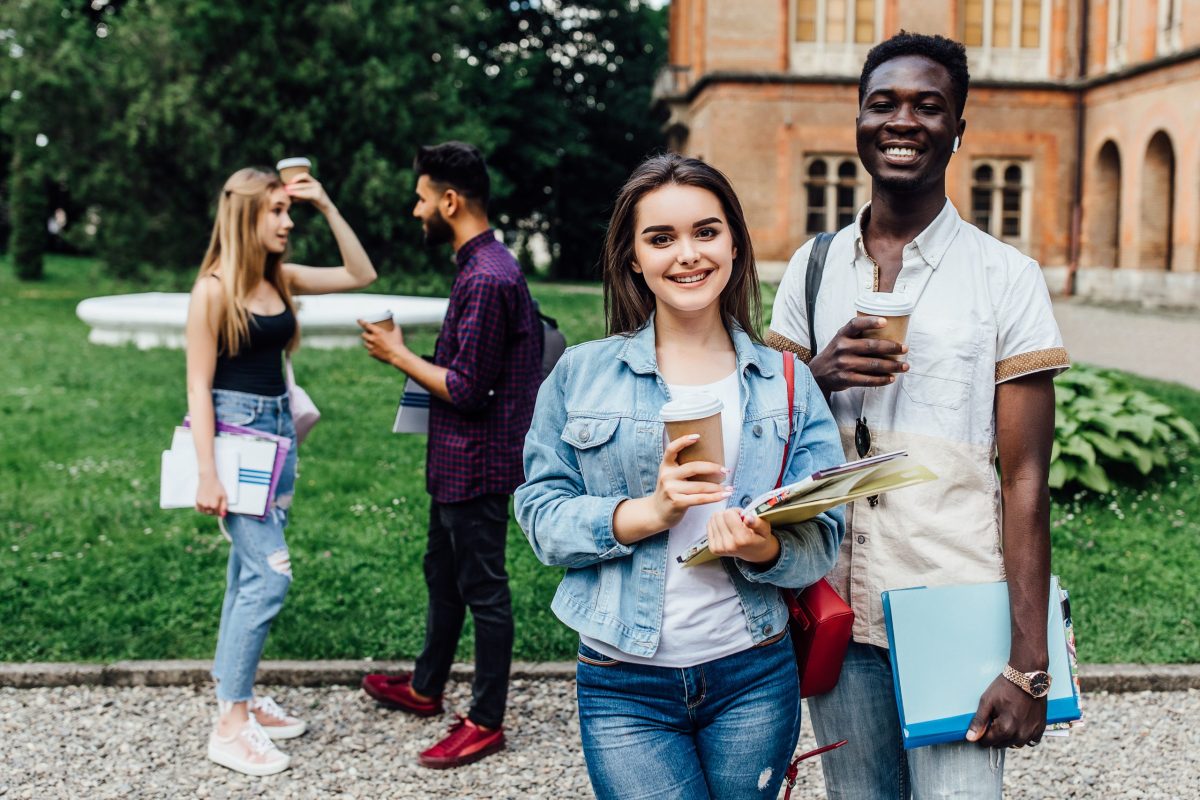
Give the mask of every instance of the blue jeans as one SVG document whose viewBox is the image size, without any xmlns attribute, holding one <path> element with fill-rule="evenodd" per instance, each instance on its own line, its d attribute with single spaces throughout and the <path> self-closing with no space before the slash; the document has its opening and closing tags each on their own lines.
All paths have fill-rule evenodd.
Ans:
<svg viewBox="0 0 1200 800">
<path fill-rule="evenodd" d="M 887 649 L 851 641 L 837 687 L 827 694 L 808 698 L 809 711 L 819 747 L 846 738 L 849 744 L 821 756 L 828 797 L 832 800 L 887 800 L 891 798 L 923 800 L 1002 798 L 1004 750 L 984 747 L 964 741 L 904 750 L 896 705 L 889 655 Z"/>
<path fill-rule="evenodd" d="M 775 798 L 798 737 L 800 722 L 799 688 L 792 646 L 785 632 L 783 636 L 730 656 L 682 669 L 623 663 L 608 657 L 580 643 L 577 670 L 577 688 L 582 744 L 592 787 L 599 800 L 634 800 L 639 797 L 684 800 Z"/>
<path fill-rule="evenodd" d="M 228 561 L 227 580 L 212 674 L 217 683 L 218 700 L 233 702 L 247 701 L 253 697 L 253 682 L 270 625 L 281 609 L 292 579 L 289 555 L 284 533 L 294 489 L 296 470 L 296 449 L 294 445 L 289 452 L 278 483 L 274 503 L 263 521 L 253 516 L 230 513 L 224 520 L 232 542 Z M 212 392 L 217 420 L 295 439 L 295 433 L 287 395 L 271 397 L 219 389 Z"/>
</svg>

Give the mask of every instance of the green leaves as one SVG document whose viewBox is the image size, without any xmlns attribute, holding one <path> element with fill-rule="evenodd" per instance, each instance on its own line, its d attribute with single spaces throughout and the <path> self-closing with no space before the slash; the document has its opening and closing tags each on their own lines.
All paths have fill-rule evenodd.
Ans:
<svg viewBox="0 0 1200 800">
<path fill-rule="evenodd" d="M 493 178 L 492 219 L 512 246 L 544 236 L 558 277 L 579 277 L 592 273 L 612 199 L 636 162 L 661 145 L 660 119 L 647 111 L 655 73 L 665 58 L 665 11 L 627 0 L 455 0 L 347 0 L 325 3 L 122 0 L 95 14 L 61 2 L 20 3 L 0 26 L 0 48 L 21 48 L 21 58 L 0 57 L 0 158 L 11 161 L 12 144 L 46 132 L 51 143 L 21 162 L 26 214 L 15 218 L 36 250 L 45 245 L 45 187 L 52 184 L 69 220 L 64 236 L 75 249 L 100 256 L 116 275 L 133 275 L 141 264 L 193 271 L 205 251 L 217 191 L 229 173 L 248 165 L 270 165 L 285 155 L 305 155 L 374 260 L 385 292 L 406 274 L 453 271 L 445 253 L 422 248 L 419 226 L 411 217 L 414 180 L 410 167 L 418 146 L 454 138 L 474 143 L 487 155 Z M 326 226 L 307 209 L 297 209 L 292 256 L 300 263 L 337 263 L 338 252 Z"/>
<path fill-rule="evenodd" d="M 1048 485 L 1057 490 L 1072 482 L 1101 493 L 1109 492 L 1129 467 L 1144 476 L 1170 463 L 1168 453 L 1171 448 L 1200 444 L 1200 438 L 1193 424 L 1175 412 L 1171 406 L 1127 385 L 1114 373 L 1077 366 L 1056 380 L 1055 439 Z"/>
</svg>

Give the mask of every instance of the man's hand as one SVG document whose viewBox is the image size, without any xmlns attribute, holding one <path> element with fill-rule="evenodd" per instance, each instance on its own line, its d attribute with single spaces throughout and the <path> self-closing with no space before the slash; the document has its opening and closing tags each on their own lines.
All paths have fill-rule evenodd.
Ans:
<svg viewBox="0 0 1200 800">
<path fill-rule="evenodd" d="M 863 338 L 863 332 L 886 327 L 886 320 L 879 317 L 856 317 L 843 326 L 825 348 L 809 362 L 809 367 L 817 383 L 826 397 L 835 392 L 854 387 L 874 387 L 887 385 L 895 381 L 895 375 L 908 370 L 907 363 L 886 357 L 902 355 L 908 352 L 907 347 L 884 339 Z"/>
<path fill-rule="evenodd" d="M 997 676 L 982 695 L 977 711 L 970 724 L 966 739 L 984 746 L 995 748 L 1033 746 L 1040 742 L 1046 726 L 1047 698 L 1034 698 L 1002 676 Z"/>
<path fill-rule="evenodd" d="M 361 336 L 364 346 L 370 356 L 387 364 L 395 365 L 399 356 L 407 349 L 403 337 L 402 331 L 399 326 L 389 330 L 360 319 L 356 322 L 363 328 L 364 332 Z"/>
</svg>

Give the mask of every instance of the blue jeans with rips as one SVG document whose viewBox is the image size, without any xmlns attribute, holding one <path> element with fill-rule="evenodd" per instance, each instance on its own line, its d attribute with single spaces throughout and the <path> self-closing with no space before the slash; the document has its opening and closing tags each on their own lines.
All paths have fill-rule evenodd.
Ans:
<svg viewBox="0 0 1200 800">
<path fill-rule="evenodd" d="M 296 449 L 294 444 L 288 454 L 277 487 L 274 503 L 264 520 L 241 514 L 227 514 L 224 525 L 232 541 L 228 562 L 227 580 L 212 674 L 217 683 L 217 700 L 232 702 L 249 701 L 253 696 L 253 683 L 270 625 L 281 609 L 292 580 L 290 560 L 284 534 L 294 490 L 296 471 Z M 217 389 L 212 392 L 216 417 L 220 421 L 295 439 L 295 432 L 287 394 L 274 397 Z"/>
<path fill-rule="evenodd" d="M 828 694 L 807 698 L 817 744 L 821 746 L 847 738 L 848 744 L 821 756 L 827 795 L 830 800 L 982 800 L 1002 798 L 1004 750 L 980 746 L 966 741 L 928 746 L 906 751 L 903 747 L 888 650 L 879 647 L 851 641 L 837 686 Z"/>
<path fill-rule="evenodd" d="M 592 786 L 598 800 L 630 800 L 649 798 L 677 800 L 744 800 L 776 797 L 800 731 L 799 687 L 792 647 L 787 633 L 730 656 L 682 669 L 619 662 L 580 643 L 577 670 L 577 691 L 583 749 Z"/>
</svg>

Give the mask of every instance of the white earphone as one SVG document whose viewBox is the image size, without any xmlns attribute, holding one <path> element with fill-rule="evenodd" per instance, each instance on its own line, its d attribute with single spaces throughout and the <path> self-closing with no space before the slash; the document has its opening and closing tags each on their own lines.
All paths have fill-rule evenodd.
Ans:
<svg viewBox="0 0 1200 800">
<path fill-rule="evenodd" d="M 953 141 L 952 148 L 952 153 L 956 153 L 959 148 L 960 139 L 957 135 Z"/>
</svg>

